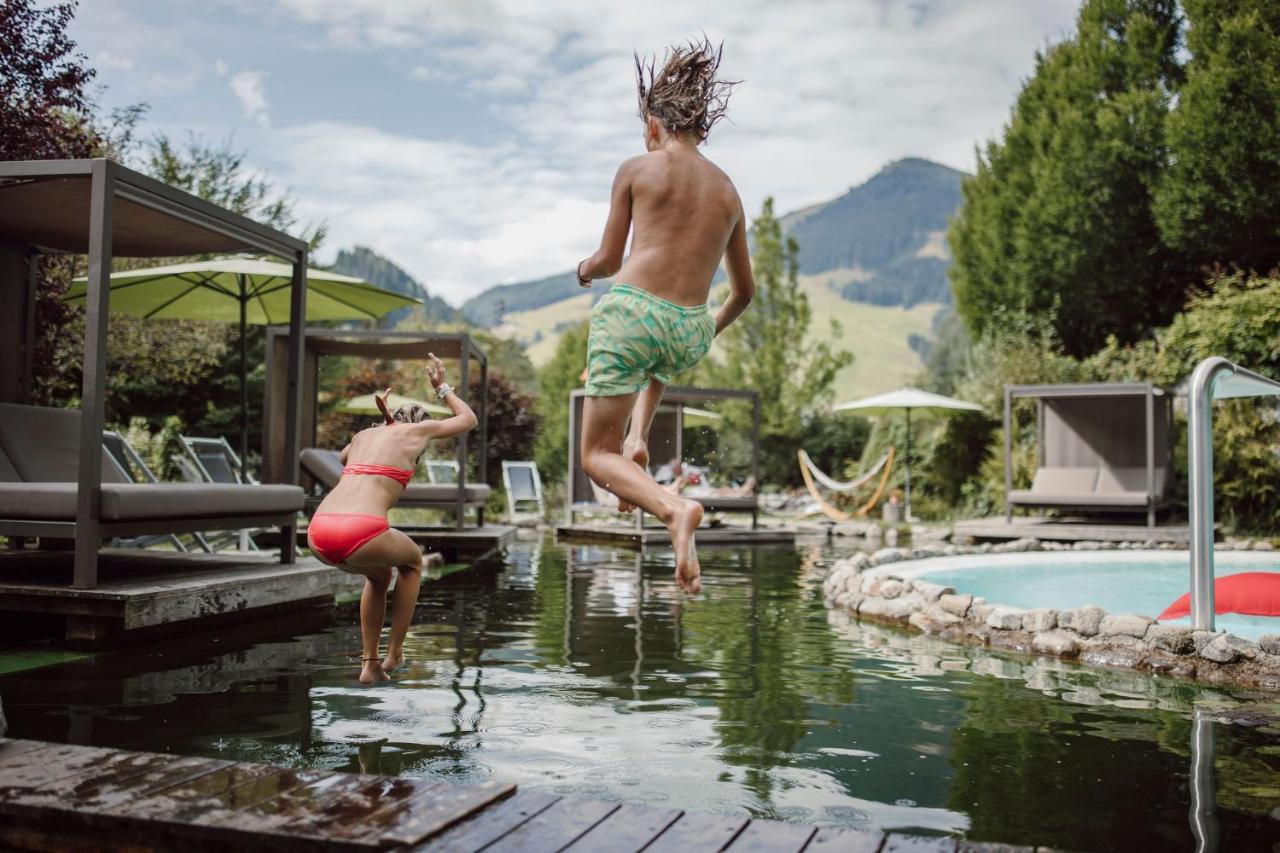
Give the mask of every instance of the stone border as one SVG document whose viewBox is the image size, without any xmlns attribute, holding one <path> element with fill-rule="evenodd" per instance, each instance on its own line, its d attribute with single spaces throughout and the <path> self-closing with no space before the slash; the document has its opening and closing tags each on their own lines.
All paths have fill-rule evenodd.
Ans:
<svg viewBox="0 0 1280 853">
<path fill-rule="evenodd" d="M 895 572 L 891 564 L 947 556 L 1020 552 L 1106 550 L 1101 543 L 1077 543 L 1073 546 L 1023 539 L 995 545 L 889 548 L 836 561 L 823 583 L 826 605 L 846 610 L 857 617 L 901 626 L 950 641 L 1022 653 L 1078 660 L 1089 665 L 1126 668 L 1225 685 L 1280 691 L 1280 634 L 1266 634 L 1255 643 L 1222 631 L 1210 632 L 1161 623 L 1145 615 L 1109 614 L 1095 604 L 1063 611 L 1045 608 L 1028 610 L 988 602 L 983 598 L 957 592 L 949 586 Z M 1105 543 L 1115 550 L 1145 550 L 1145 543 Z M 1256 550 L 1271 550 L 1269 542 Z"/>
</svg>

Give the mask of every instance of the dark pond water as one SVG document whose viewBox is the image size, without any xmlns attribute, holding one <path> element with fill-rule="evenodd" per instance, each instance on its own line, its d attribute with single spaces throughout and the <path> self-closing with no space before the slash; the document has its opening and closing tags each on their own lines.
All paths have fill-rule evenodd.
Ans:
<svg viewBox="0 0 1280 853">
<path fill-rule="evenodd" d="M 823 607 L 820 579 L 835 553 L 823 547 L 704 549 L 705 593 L 695 600 L 680 597 L 671 579 L 671 553 L 560 545 L 539 539 L 518 543 L 502 560 L 425 585 L 407 648 L 412 664 L 390 684 L 366 689 L 355 683 L 360 647 L 354 606 L 297 623 L 278 619 L 197 638 L 0 676 L 0 699 L 16 736 L 336 769 L 437 777 L 466 783 L 492 778 L 564 794 L 865 828 L 901 829 L 1078 850 L 1194 849 L 1197 831 L 1226 850 L 1269 850 L 1280 838 L 1280 711 L 1273 702 L 1131 673 L 1088 670 L 1048 661 L 997 656 L 850 620 Z"/>
</svg>

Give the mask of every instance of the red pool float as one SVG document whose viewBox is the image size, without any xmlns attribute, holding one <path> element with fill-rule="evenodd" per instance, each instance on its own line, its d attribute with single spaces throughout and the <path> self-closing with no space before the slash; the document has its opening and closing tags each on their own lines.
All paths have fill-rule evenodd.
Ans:
<svg viewBox="0 0 1280 853">
<path fill-rule="evenodd" d="M 1280 572 L 1244 572 L 1216 579 L 1214 586 L 1215 614 L 1235 613 L 1245 615 L 1280 616 Z M 1188 616 L 1190 612 L 1190 593 L 1180 597 L 1161 613 L 1158 619 L 1162 621 Z"/>
</svg>

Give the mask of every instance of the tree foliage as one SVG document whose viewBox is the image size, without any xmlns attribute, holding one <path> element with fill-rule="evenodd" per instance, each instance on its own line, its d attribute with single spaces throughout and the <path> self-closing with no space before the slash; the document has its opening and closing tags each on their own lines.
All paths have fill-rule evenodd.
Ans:
<svg viewBox="0 0 1280 853">
<path fill-rule="evenodd" d="M 1164 240 L 1197 267 L 1222 266 L 1263 273 L 1280 266 L 1280 5 L 1272 0 L 1183 0 L 1188 29 L 1186 43 L 1191 56 L 1177 103 L 1167 121 L 1170 160 L 1155 197 L 1155 211 Z"/>
<path fill-rule="evenodd" d="M 534 454 L 543 480 L 549 483 L 563 483 L 568 463 L 568 408 L 570 391 L 583 385 L 582 376 L 587 364 L 588 323 L 584 321 L 567 330 L 560 339 L 553 357 L 539 372 L 540 391 L 536 403 L 536 410 L 540 419 L 540 429 L 534 447 Z"/>
<path fill-rule="evenodd" d="M 988 143 L 979 153 L 977 173 L 963 185 L 964 203 L 948 234 L 955 259 L 951 274 L 958 309 L 974 335 L 1022 316 L 1046 316 L 1068 352 L 1081 355 L 1094 351 L 1111 333 L 1128 342 L 1167 322 L 1183 301 L 1183 287 L 1155 225 L 1151 196 L 1168 156 L 1164 128 L 1171 90 L 1181 72 L 1175 58 L 1178 35 L 1177 9 L 1173 0 L 1086 0 L 1079 14 L 1076 36 L 1038 54 L 1035 73 L 1020 92 L 1002 139 Z"/>
<path fill-rule="evenodd" d="M 795 449 L 802 444 L 806 425 L 816 412 L 830 403 L 836 374 L 853 361 L 852 353 L 811 338 L 812 308 L 798 281 L 800 247 L 794 238 L 785 238 L 770 197 L 751 226 L 752 266 L 757 288 L 755 299 L 745 313 L 718 337 L 714 357 L 704 360 L 699 372 L 700 380 L 711 387 L 755 389 L 761 392 L 761 433 L 763 473 L 767 482 L 792 482 L 797 479 Z M 745 412 L 737 412 L 729 420 L 744 427 Z M 839 325 L 832 321 L 836 339 L 840 337 Z"/>
</svg>

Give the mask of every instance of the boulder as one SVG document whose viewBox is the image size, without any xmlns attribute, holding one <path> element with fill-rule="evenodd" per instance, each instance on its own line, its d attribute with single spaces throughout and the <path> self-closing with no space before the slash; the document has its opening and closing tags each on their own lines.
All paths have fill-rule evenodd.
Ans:
<svg viewBox="0 0 1280 853">
<path fill-rule="evenodd" d="M 934 608 L 930 608 L 912 613 L 908 620 L 909 624 L 925 634 L 936 635 L 948 628 L 958 625 L 963 620 L 951 614 Z"/>
<path fill-rule="evenodd" d="M 1192 631 L 1188 628 L 1164 624 L 1154 623 L 1148 627 L 1144 640 L 1152 649 L 1159 649 L 1180 655 L 1191 654 L 1195 649 L 1192 639 Z"/>
<path fill-rule="evenodd" d="M 1280 655 L 1280 634 L 1264 634 L 1259 639 L 1258 644 L 1262 651 L 1272 655 Z"/>
<path fill-rule="evenodd" d="M 1272 542 L 1268 540 L 1256 540 L 1253 545 L 1253 550 L 1258 551 L 1275 551 L 1274 546 Z"/>
<path fill-rule="evenodd" d="M 1228 635 L 1220 633 L 1200 648 L 1199 655 L 1207 660 L 1223 664 L 1235 662 L 1240 656 L 1240 652 L 1228 639 Z"/>
<path fill-rule="evenodd" d="M 1080 647 L 1077 638 L 1073 633 L 1062 630 L 1049 630 L 1036 633 L 1032 642 L 1032 649 L 1038 653 L 1062 657 L 1069 657 L 1077 655 Z"/>
<path fill-rule="evenodd" d="M 892 599 L 897 598 L 906 591 L 904 583 L 900 580 L 895 578 L 887 578 L 879 585 L 878 594 L 881 598 L 888 599 Z"/>
<path fill-rule="evenodd" d="M 1148 629 L 1155 621 L 1149 617 L 1133 614 L 1112 614 L 1104 617 L 1100 624 L 1099 633 L 1104 636 L 1127 636 L 1141 639 L 1145 637 Z"/>
<path fill-rule="evenodd" d="M 961 594 L 948 593 L 940 595 L 937 601 L 941 608 L 952 615 L 963 618 L 967 615 L 973 600 L 973 596 L 968 594 Z M 1280 635 L 1276 638 L 1280 640 Z"/>
<path fill-rule="evenodd" d="M 888 578 L 882 575 L 876 575 L 864 574 L 859 576 L 861 580 L 860 583 L 860 592 L 866 595 L 878 596 L 881 586 Z"/>
<path fill-rule="evenodd" d="M 1002 630 L 1021 630 L 1024 613 L 1022 609 L 1006 606 L 995 606 L 991 611 L 984 622 L 990 627 Z"/>
<path fill-rule="evenodd" d="M 1073 610 L 1072 623 L 1068 625 L 1059 620 L 1059 624 L 1063 627 L 1068 627 L 1083 636 L 1093 636 L 1098 634 L 1101 624 L 1106 614 L 1102 608 L 1095 605 L 1087 605 Z"/>
<path fill-rule="evenodd" d="M 975 600 L 969 609 L 967 615 L 969 621 L 985 625 L 988 617 L 995 608 L 994 606 L 983 603 L 979 603 Z"/>
<path fill-rule="evenodd" d="M 1027 611 L 1023 616 L 1022 623 L 1023 630 L 1035 633 L 1050 631 L 1057 626 L 1057 610 L 1040 608 Z"/>
<path fill-rule="evenodd" d="M 859 603 L 858 610 L 859 615 L 890 621 L 905 621 L 913 613 L 921 609 L 918 603 L 909 596 L 898 598 L 888 599 L 869 597 Z"/>
<path fill-rule="evenodd" d="M 939 600 L 942 596 L 954 593 L 954 588 L 931 582 L 917 579 L 912 582 L 912 587 L 914 591 L 918 592 L 924 597 L 926 601 L 935 602 Z"/>
<path fill-rule="evenodd" d="M 907 558 L 906 552 L 899 548 L 891 547 L 887 547 L 878 550 L 871 555 L 870 559 L 873 564 L 880 565 L 901 561 Z"/>
</svg>

